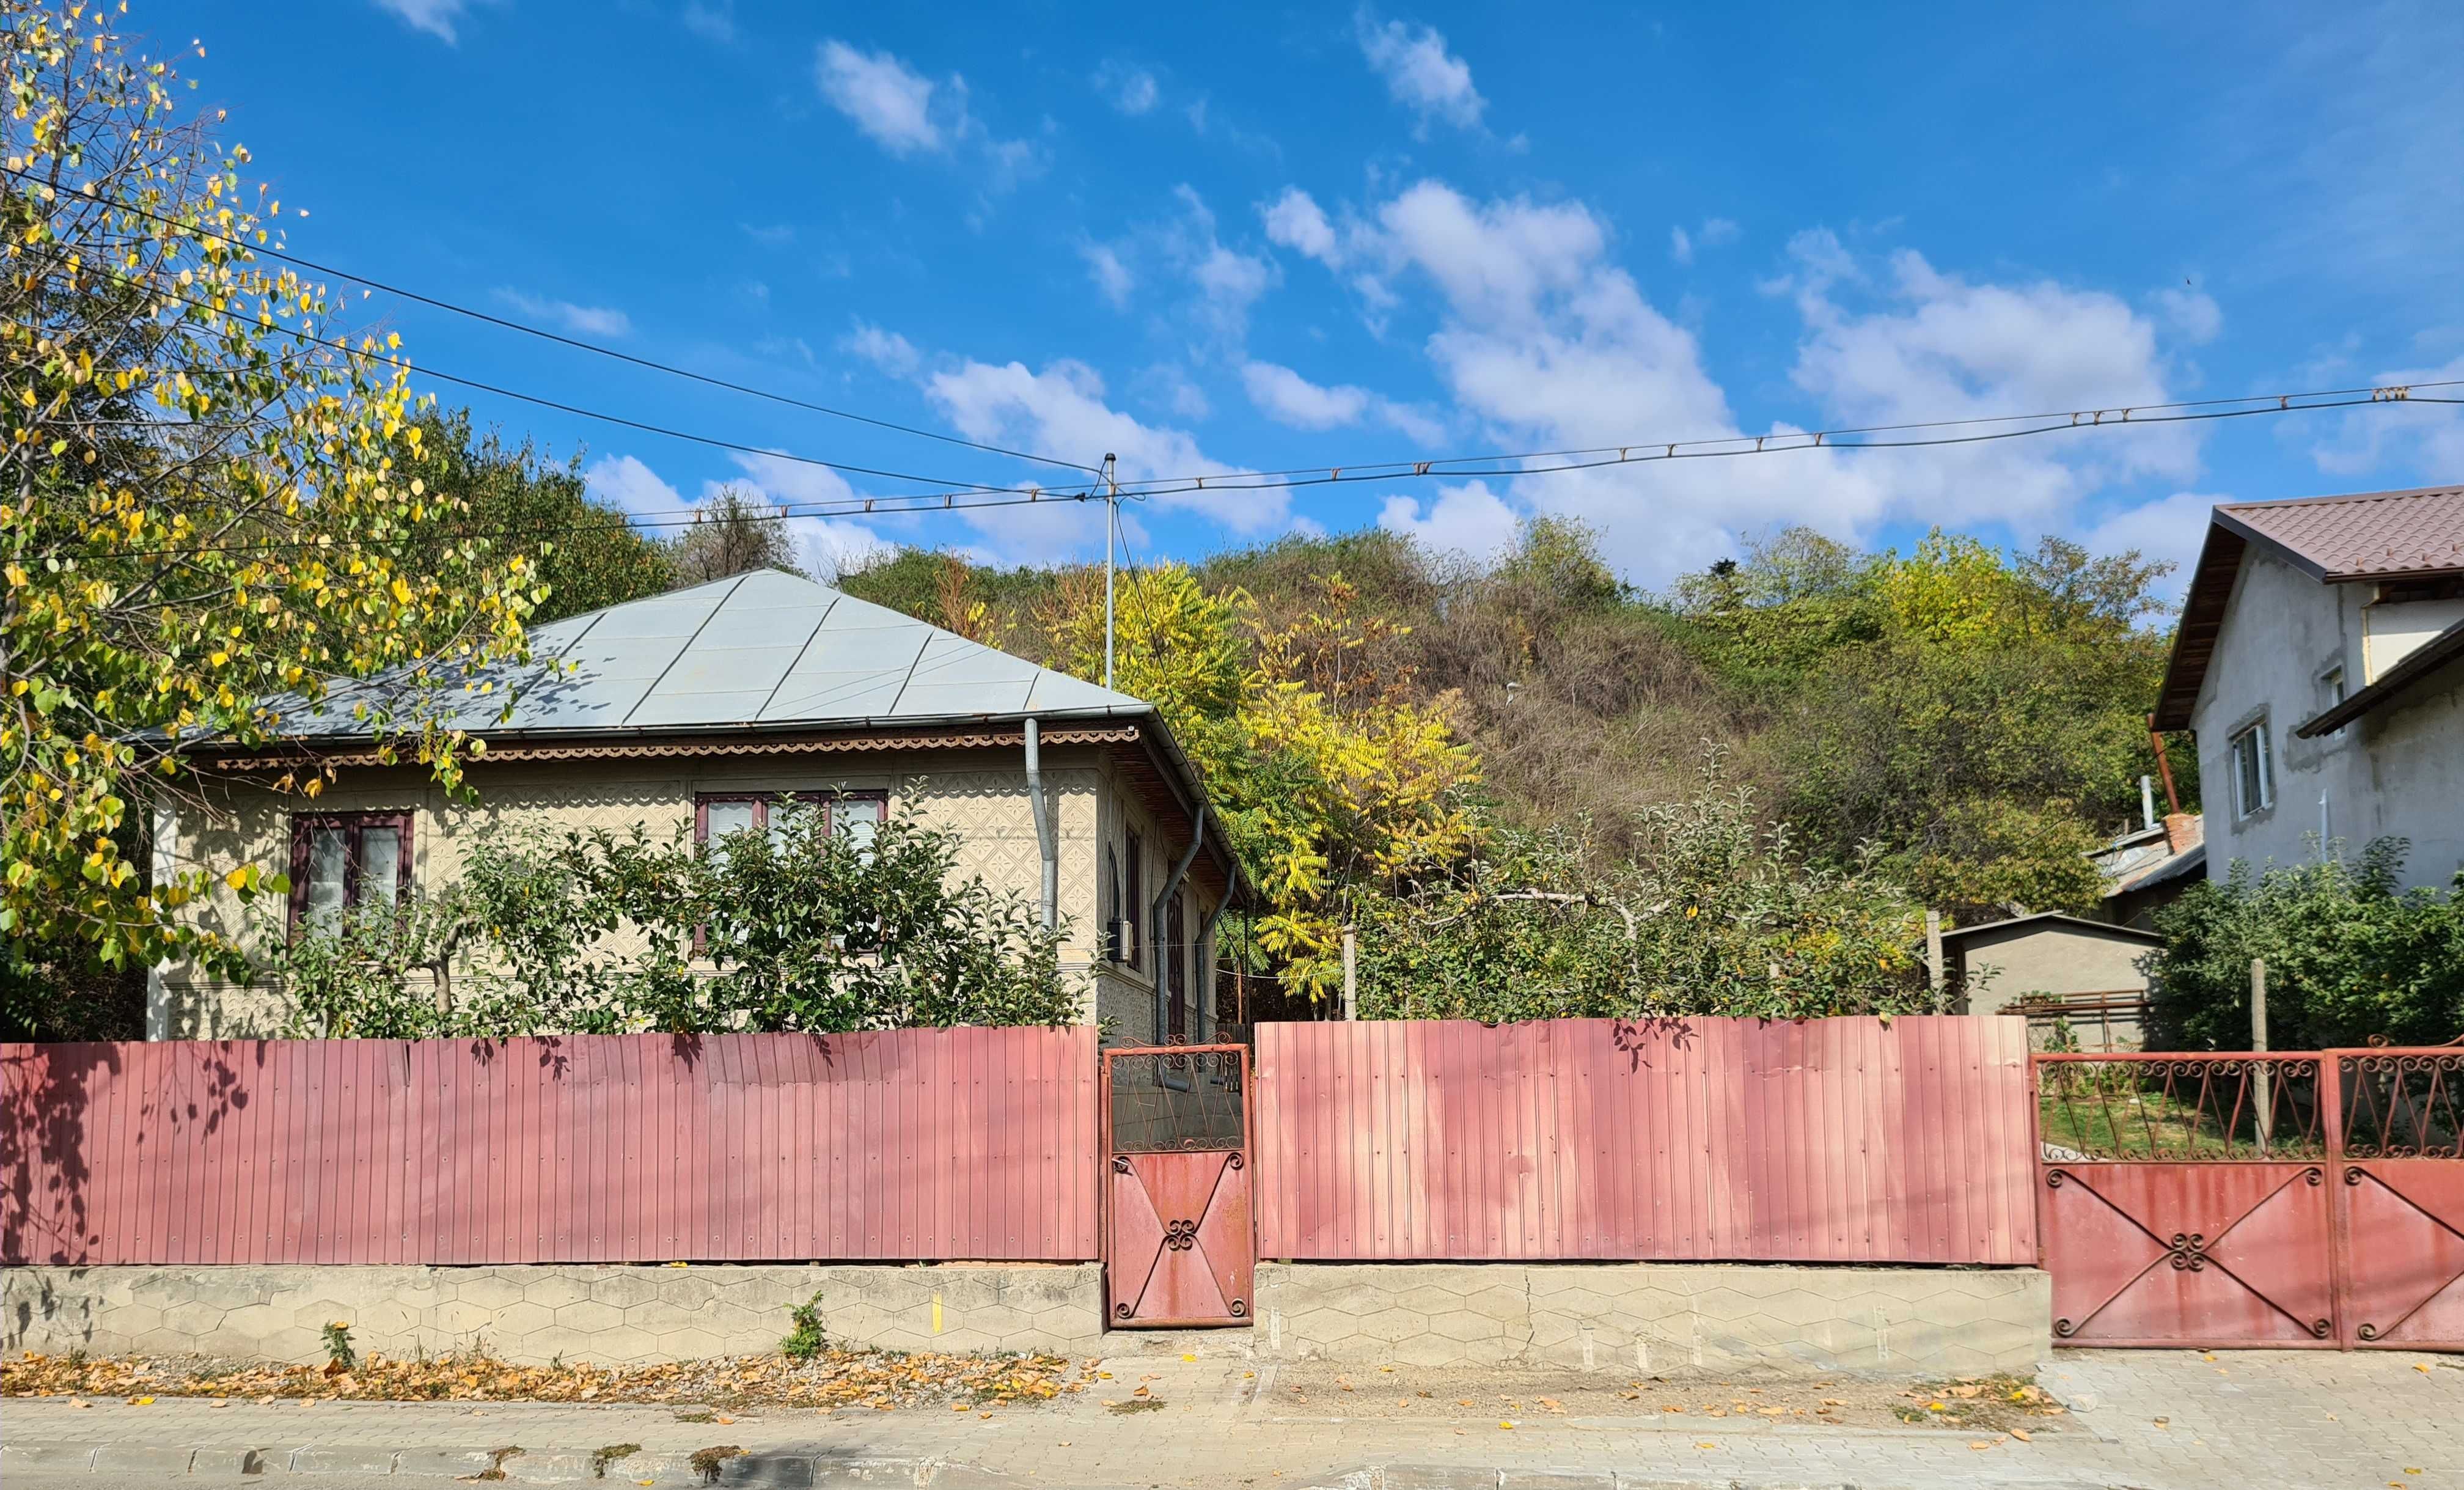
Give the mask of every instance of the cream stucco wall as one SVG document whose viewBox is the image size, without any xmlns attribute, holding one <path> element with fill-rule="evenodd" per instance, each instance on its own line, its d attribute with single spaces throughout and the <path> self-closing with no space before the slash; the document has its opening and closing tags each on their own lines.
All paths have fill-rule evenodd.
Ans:
<svg viewBox="0 0 2464 1490">
<path fill-rule="evenodd" d="M 473 844 L 517 828 L 629 830 L 638 823 L 656 837 L 690 829 L 697 793 L 880 792 L 962 838 L 958 870 L 1036 900 L 1041 892 L 1041 854 L 1020 752 L 1009 750 L 907 751 L 710 758 L 484 763 L 470 772 L 476 800 L 455 800 L 417 768 L 347 768 L 315 800 L 251 782 L 223 786 L 212 820 L 191 809 L 176 823 L 176 861 L 220 874 L 239 865 L 287 868 L 291 818 L 297 812 L 393 811 L 412 813 L 412 884 L 431 894 L 453 883 Z M 1103 841 L 1122 844 L 1130 827 L 1141 829 L 1150 860 L 1164 859 L 1166 839 L 1107 756 L 1094 747 L 1054 747 L 1044 752 L 1043 773 L 1058 826 L 1059 911 L 1068 930 L 1063 970 L 1085 987 L 1083 1019 L 1114 1019 L 1116 1038 L 1144 1041 L 1153 1035 L 1152 981 L 1145 975 L 1115 974 L 1094 962 L 1101 931 L 1097 880 Z M 163 970 L 150 1027 L 156 1038 L 231 1038 L 276 1033 L 286 1013 L 278 988 L 236 986 L 206 978 L 193 967 L 175 965 Z M 284 933 L 285 907 L 272 897 L 247 909 L 225 888 L 194 913 L 253 950 Z M 1193 885 L 1191 935 L 1214 902 Z M 1149 894 L 1170 870 L 1169 859 L 1147 868 Z"/>
<path fill-rule="evenodd" d="M 2316 858 L 2319 839 L 2341 840 L 2348 856 L 2377 837 L 2399 836 L 2411 841 L 2403 879 L 2408 886 L 2445 887 L 2464 862 L 2464 690 L 2453 666 L 2433 674 L 2331 736 L 2311 740 L 2295 738 L 2294 730 L 2333 702 L 2321 676 L 2342 666 L 2348 691 L 2358 691 L 2366 676 L 2365 639 L 2419 631 L 2404 618 L 2409 606 L 2381 604 L 2372 583 L 2322 584 L 2254 544 L 2240 568 L 2194 710 L 2211 878 L 2224 879 L 2237 860 L 2259 869 Z M 2265 721 L 2275 775 L 2272 805 L 2237 815 L 2232 794 L 2231 740 L 2250 724 Z M 2443 603 L 2412 603 L 2426 617 Z M 2383 668 L 2391 654 L 2385 646 L 2373 648 Z"/>
</svg>

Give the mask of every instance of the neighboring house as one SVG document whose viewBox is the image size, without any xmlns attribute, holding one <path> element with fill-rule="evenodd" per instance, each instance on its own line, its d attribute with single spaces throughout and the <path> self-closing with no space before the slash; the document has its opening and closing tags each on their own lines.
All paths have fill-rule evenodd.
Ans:
<svg viewBox="0 0 2464 1490">
<path fill-rule="evenodd" d="M 1952 987 L 1963 990 L 1957 1013 L 2028 1015 L 2036 1043 L 2044 1044 L 2057 1019 L 2066 1019 L 2081 1049 L 2129 1049 L 2142 1045 L 2149 982 L 2144 966 L 2164 941 L 2151 931 L 2049 911 L 1952 930 L 1942 934 Z"/>
<path fill-rule="evenodd" d="M 1182 753 L 1151 704 L 1038 666 L 803 578 L 763 570 L 567 619 L 533 630 L 534 664 L 503 671 L 493 693 L 468 695 L 452 720 L 487 742 L 468 767 L 476 800 L 451 801 L 422 766 L 381 764 L 344 692 L 285 725 L 282 746 L 192 751 L 218 821 L 158 817 L 158 852 L 176 865 L 289 866 L 292 902 L 245 909 L 222 892 L 201 913 L 244 938 L 276 935 L 320 909 L 444 888 L 455 878 L 470 844 L 511 827 L 692 829 L 702 837 L 763 823 L 772 803 L 791 794 L 827 799 L 836 829 L 863 833 L 898 803 L 963 835 L 959 869 L 1041 903 L 1047 853 L 1055 860 L 1055 910 L 1068 925 L 1064 970 L 1090 974 L 1087 1019 L 1111 1019 L 1116 1041 L 1203 1037 L 1215 915 L 1242 887 L 1236 861 Z M 147 1026 L 152 1039 L 222 1037 L 272 1031 L 283 1016 L 277 991 L 231 988 L 175 965 L 155 975 Z M 283 774 L 313 758 L 340 771 L 314 800 L 275 788 Z M 1041 836 L 1029 803 L 1027 723 L 1034 722 L 1051 837 Z M 1140 927 L 1116 958 L 1101 955 L 1106 926 L 1117 918 Z"/>
<path fill-rule="evenodd" d="M 2203 878 L 2206 854 L 2202 816 L 2173 812 L 2157 822 L 2118 836 L 2090 856 L 2103 881 L 2100 917 L 2119 925 L 2150 931 L 2155 910 L 2179 896 L 2188 886 Z"/>
<path fill-rule="evenodd" d="M 2205 801 L 2209 878 L 2224 879 L 2237 861 L 2258 868 L 2316 857 L 2318 842 L 2342 842 L 2348 853 L 2382 836 L 2409 839 L 2405 884 L 2445 887 L 2464 863 L 2464 486 L 2220 506 L 2213 511 L 2152 722 L 2159 731 L 2195 730 Z"/>
</svg>

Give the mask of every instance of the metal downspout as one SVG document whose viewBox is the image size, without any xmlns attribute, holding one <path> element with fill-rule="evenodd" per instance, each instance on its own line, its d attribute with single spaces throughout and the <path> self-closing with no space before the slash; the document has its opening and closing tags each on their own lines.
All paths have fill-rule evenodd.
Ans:
<svg viewBox="0 0 2464 1490">
<path fill-rule="evenodd" d="M 1169 984 L 1162 948 L 1162 931 L 1168 924 L 1166 913 L 1170 902 L 1202 845 L 1207 803 L 1201 799 L 1197 806 L 1191 842 L 1152 902 L 1150 926 L 1158 933 L 1149 938 L 1158 947 L 1155 973 L 1155 1037 L 1158 1043 L 1166 1038 L 1169 1026 L 1168 1014 Z M 1176 947 L 1170 953 L 1176 957 L 1183 955 L 1183 950 Z"/>
<path fill-rule="evenodd" d="M 1030 716 L 1023 721 L 1024 765 L 1031 813 L 1034 820 L 1041 860 L 1041 908 L 1043 923 L 1047 932 L 1057 929 L 1058 864 L 1054 828 L 1043 784 L 1040 756 L 1040 727 L 1038 719 Z"/>
</svg>

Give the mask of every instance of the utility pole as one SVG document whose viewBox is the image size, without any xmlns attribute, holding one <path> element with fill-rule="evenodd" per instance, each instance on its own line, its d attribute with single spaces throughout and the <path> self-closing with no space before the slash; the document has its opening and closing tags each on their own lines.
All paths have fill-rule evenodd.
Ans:
<svg viewBox="0 0 2464 1490">
<path fill-rule="evenodd" d="M 1104 685 L 1109 690 L 1114 687 L 1115 581 L 1115 553 L 1118 519 L 1118 488 L 1115 471 L 1115 454 L 1108 451 L 1104 456 L 1101 476 L 1106 488 L 1107 535 L 1105 610 L 1105 649 Z"/>
</svg>

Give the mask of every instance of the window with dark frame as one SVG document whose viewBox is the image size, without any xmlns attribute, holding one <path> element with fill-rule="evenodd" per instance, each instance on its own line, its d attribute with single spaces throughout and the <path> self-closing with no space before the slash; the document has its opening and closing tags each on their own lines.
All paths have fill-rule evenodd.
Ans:
<svg viewBox="0 0 2464 1490">
<path fill-rule="evenodd" d="M 1159 955 L 1168 959 L 1168 1041 L 1184 1041 L 1189 1036 L 1188 975 L 1186 890 L 1175 895 L 1170 904 L 1167 938 L 1159 944 Z"/>
<path fill-rule="evenodd" d="M 1143 892 L 1143 842 L 1140 833 L 1132 830 L 1127 836 L 1126 869 L 1126 905 L 1124 917 L 1138 931 L 1133 935 L 1128 963 L 1133 970 L 1144 970 L 1145 944 L 1150 938 L 1147 924 L 1150 912 Z"/>
<path fill-rule="evenodd" d="M 289 927 L 292 933 L 332 923 L 351 909 L 369 904 L 401 907 L 410 894 L 413 841 L 412 814 L 405 812 L 334 812 L 294 815 L 291 822 Z"/>
<path fill-rule="evenodd" d="M 695 795 L 695 842 L 698 846 L 722 842 L 730 835 L 750 829 L 772 834 L 776 843 L 772 806 L 799 798 L 826 805 L 825 831 L 833 835 L 847 834 L 868 844 L 886 819 L 887 792 L 770 792 L 766 793 L 709 793 Z"/>
</svg>

